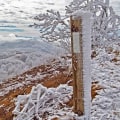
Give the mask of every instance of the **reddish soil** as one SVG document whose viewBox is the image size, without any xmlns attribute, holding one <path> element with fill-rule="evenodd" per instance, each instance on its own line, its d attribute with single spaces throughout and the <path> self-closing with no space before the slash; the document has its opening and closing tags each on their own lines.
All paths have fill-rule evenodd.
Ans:
<svg viewBox="0 0 120 120">
<path fill-rule="evenodd" d="M 12 112 L 15 106 L 14 103 L 14 99 L 19 95 L 27 94 L 30 93 L 32 87 L 38 84 L 41 84 L 47 87 L 56 87 L 61 84 L 65 84 L 68 83 L 68 81 L 72 79 L 72 75 L 70 75 L 64 74 L 64 71 L 68 70 L 59 66 L 60 67 L 55 70 L 59 70 L 59 73 L 55 75 L 53 75 L 54 70 L 51 70 L 51 66 L 49 65 L 41 65 L 43 66 L 36 67 L 24 73 L 19 76 L 13 77 L 15 78 L 10 79 L 4 83 L 0 86 L 0 90 L 4 89 L 5 87 L 10 86 L 14 84 L 18 84 L 24 82 L 25 82 L 25 74 L 34 76 L 39 72 L 46 74 L 47 72 L 46 78 L 45 76 L 42 80 L 38 80 L 32 81 L 28 84 L 27 85 L 25 84 L 21 87 L 19 87 L 13 90 L 11 90 L 6 94 L 4 96 L 0 96 L 0 120 L 13 120 L 13 117 Z M 101 88 L 97 83 L 93 83 L 92 86 L 92 90 L 91 94 L 92 96 L 92 100 L 97 94 L 97 90 L 101 89 Z M 73 106 L 73 104 L 72 99 L 67 103 L 69 106 Z M 72 82 L 69 82 L 69 86 L 70 85 L 72 85 Z M 21 79 L 20 77 L 21 75 Z M 57 118 L 55 119 L 57 120 Z"/>
</svg>

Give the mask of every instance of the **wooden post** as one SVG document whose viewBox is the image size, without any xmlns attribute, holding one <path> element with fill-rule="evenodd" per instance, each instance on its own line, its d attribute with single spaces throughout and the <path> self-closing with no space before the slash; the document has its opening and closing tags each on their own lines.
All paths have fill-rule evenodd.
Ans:
<svg viewBox="0 0 120 120">
<path fill-rule="evenodd" d="M 74 112 L 76 113 L 80 116 L 84 115 L 84 92 L 83 88 L 84 90 L 83 83 L 83 57 L 82 36 L 82 20 L 81 18 L 77 19 L 74 19 L 73 21 L 72 17 L 70 18 L 71 24 L 71 38 L 72 54 L 72 59 L 73 75 L 73 96 Z"/>
</svg>

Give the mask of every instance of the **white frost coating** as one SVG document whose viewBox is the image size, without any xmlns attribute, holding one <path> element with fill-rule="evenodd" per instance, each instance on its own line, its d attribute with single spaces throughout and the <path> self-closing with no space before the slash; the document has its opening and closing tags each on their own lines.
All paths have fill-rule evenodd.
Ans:
<svg viewBox="0 0 120 120">
<path fill-rule="evenodd" d="M 73 32 L 73 52 L 76 53 L 80 53 L 80 43 L 79 38 L 80 40 L 79 36 L 79 32 Z"/>
<path fill-rule="evenodd" d="M 84 98 L 85 112 L 86 120 L 90 120 L 91 119 L 90 115 L 91 103 L 91 75 L 90 73 L 91 69 L 90 71 L 91 65 L 90 67 L 91 61 L 90 63 L 91 59 L 91 56 L 90 58 L 91 54 L 91 30 L 90 15 L 88 12 L 87 14 L 83 14 L 85 15 L 81 18 L 83 19 L 82 21 L 83 33 L 83 37 L 82 35 L 83 39 L 83 72 L 84 76 L 83 74 L 84 86 Z"/>
<path fill-rule="evenodd" d="M 52 120 L 48 118 L 52 116 L 59 115 L 65 115 L 64 111 L 63 113 L 58 111 L 61 109 L 61 104 L 62 106 L 66 106 L 65 103 L 69 101 L 72 97 L 72 92 L 73 94 L 72 88 L 71 86 L 65 85 L 61 85 L 56 88 L 47 88 L 43 86 L 40 84 L 39 83 L 36 87 L 34 86 L 31 91 L 30 94 L 26 95 L 19 95 L 17 98 L 16 102 L 16 106 L 13 112 L 14 115 L 16 115 L 16 117 L 14 117 L 14 120 L 34 120 L 32 119 L 42 120 L 42 118 L 45 114 L 49 114 L 49 117 L 46 119 L 48 120 Z"/>
<path fill-rule="evenodd" d="M 90 58 L 91 54 L 91 13 L 89 12 L 81 11 L 77 11 L 77 12 L 73 14 L 75 19 L 80 17 L 82 20 L 82 44 L 83 48 L 82 46 L 83 52 L 83 76 L 84 92 L 84 108 L 85 120 L 90 120 L 91 118 L 90 114 L 91 112 L 90 113 L 91 107 L 91 77 L 90 70 L 91 72 L 90 68 L 92 67 L 90 67 L 91 61 L 90 63 L 91 59 L 91 56 Z"/>
<path fill-rule="evenodd" d="M 70 15 L 73 16 L 73 19 L 78 18 L 82 17 L 80 18 L 84 19 L 85 19 L 85 18 L 90 20 L 92 14 L 88 11 L 84 11 L 79 10 L 77 11 L 76 11 Z M 86 23 L 87 23 L 87 22 L 86 21 Z"/>
</svg>

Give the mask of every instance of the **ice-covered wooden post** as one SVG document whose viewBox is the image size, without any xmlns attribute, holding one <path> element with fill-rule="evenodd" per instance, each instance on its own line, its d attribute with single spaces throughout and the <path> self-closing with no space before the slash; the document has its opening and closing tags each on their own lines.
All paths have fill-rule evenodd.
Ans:
<svg viewBox="0 0 120 120">
<path fill-rule="evenodd" d="M 72 53 L 72 57 L 73 75 L 73 95 L 74 109 L 75 113 L 76 113 L 80 116 L 84 117 L 85 119 L 86 120 L 90 120 L 90 115 L 91 97 L 91 78 L 90 73 L 91 49 L 91 29 L 90 22 L 91 14 L 88 12 L 78 11 L 72 15 L 70 19 L 71 23 L 71 39 Z"/>
</svg>

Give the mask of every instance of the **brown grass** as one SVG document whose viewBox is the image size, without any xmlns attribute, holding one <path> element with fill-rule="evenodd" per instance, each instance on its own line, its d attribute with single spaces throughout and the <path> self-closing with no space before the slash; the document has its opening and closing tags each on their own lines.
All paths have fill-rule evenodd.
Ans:
<svg viewBox="0 0 120 120">
<path fill-rule="evenodd" d="M 14 90 L 9 91 L 6 95 L 0 97 L 0 120 L 13 120 L 13 117 L 12 112 L 15 106 L 14 103 L 14 99 L 19 95 L 27 94 L 31 92 L 32 87 L 40 83 L 41 84 L 49 88 L 50 87 L 56 87 L 60 85 L 61 84 L 65 84 L 70 80 L 72 79 L 72 76 L 69 76 L 63 73 L 64 72 L 60 70 L 60 73 L 58 74 L 53 76 L 52 73 L 52 72 L 48 75 L 42 80 L 37 80 L 28 84 L 29 85 L 24 85 L 23 87 L 17 88 Z M 47 66 L 42 65 L 42 66 L 37 67 L 30 70 L 31 71 L 26 72 L 20 76 L 25 76 L 27 74 L 34 75 L 34 77 L 37 73 L 38 72 L 44 72 L 50 70 L 50 66 L 49 65 Z M 95 83 L 93 83 L 92 88 L 91 94 L 92 98 L 93 99 L 97 94 L 97 90 L 101 89 L 101 87 Z M 11 82 L 12 84 L 17 81 L 19 81 L 18 76 L 16 78 L 9 80 L 9 84 Z M 65 103 L 69 106 L 73 106 L 73 101 L 72 99 L 67 103 Z M 21 82 L 25 80 L 24 78 L 20 80 L 22 81 Z M 0 88 L 1 89 L 3 89 L 6 85 L 2 87 Z M 72 85 L 72 82 L 70 82 L 69 85 Z M 8 84 L 7 80 L 6 83 L 3 84 Z M 56 118 L 52 120 L 57 120 L 57 118 Z"/>
</svg>

